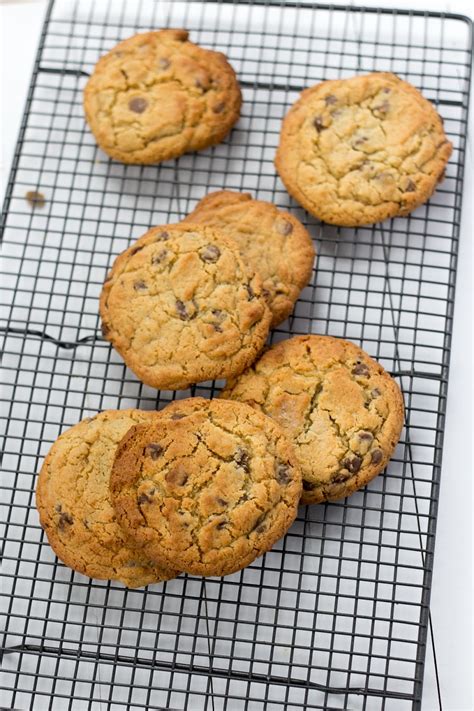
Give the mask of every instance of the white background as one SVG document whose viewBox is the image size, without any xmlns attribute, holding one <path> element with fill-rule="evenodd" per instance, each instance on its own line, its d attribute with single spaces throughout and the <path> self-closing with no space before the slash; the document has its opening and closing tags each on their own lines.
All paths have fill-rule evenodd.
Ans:
<svg viewBox="0 0 474 711">
<path fill-rule="evenodd" d="M 465 188 L 460 246 L 446 431 L 431 607 L 443 711 L 473 711 L 473 625 L 472 618 L 473 596 L 472 573 L 473 551 L 473 488 L 472 443 L 473 439 L 472 326 L 473 322 L 472 191 L 472 138 L 468 138 Z M 0 75 L 1 107 L 0 115 L 1 135 L 0 171 L 1 183 L 0 191 L 3 196 L 19 128 L 47 0 L 0 1 L 1 58 Z M 474 17 L 474 8 L 469 0 L 436 1 L 396 0 L 392 2 L 364 0 L 364 6 L 382 6 L 454 12 Z M 431 644 L 428 645 L 422 711 L 438 711 L 439 707 Z M 471 137 L 473 125 L 471 116 L 469 131 Z M 334 0 L 333 4 L 346 4 Z"/>
</svg>

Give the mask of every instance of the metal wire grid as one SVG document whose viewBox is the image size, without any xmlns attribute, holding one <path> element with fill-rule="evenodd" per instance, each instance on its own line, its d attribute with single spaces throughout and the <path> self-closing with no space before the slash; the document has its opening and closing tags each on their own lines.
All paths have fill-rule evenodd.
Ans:
<svg viewBox="0 0 474 711">
<path fill-rule="evenodd" d="M 3 706 L 19 709 L 181 709 L 198 710 L 420 709 L 445 409 L 472 45 L 468 21 L 451 15 L 263 2 L 108 2 L 56 0 L 49 5 L 7 194 L 4 221 L 3 281 L 6 300 L 3 355 L 4 391 L 8 404 L 4 426 L 4 566 Z M 151 225 L 180 220 L 207 191 L 224 187 L 246 190 L 294 211 L 313 232 L 319 256 L 311 285 L 305 289 L 292 317 L 273 334 L 274 340 L 309 331 L 347 337 L 362 345 L 400 380 L 407 407 L 406 430 L 388 470 L 364 490 L 337 504 L 302 508 L 296 524 L 274 550 L 242 572 L 222 579 L 202 579 L 184 575 L 163 585 L 135 591 L 77 575 L 57 562 L 41 531 L 34 505 L 35 475 L 50 444 L 64 428 L 103 408 L 160 407 L 174 395 L 156 392 L 138 382 L 98 333 L 97 297 L 112 258 Z M 282 116 L 301 88 L 321 80 L 371 70 L 393 70 L 419 87 L 438 107 L 455 148 L 445 180 L 428 204 L 409 217 L 355 230 L 319 226 L 292 202 L 276 176 L 272 163 Z M 84 122 L 80 99 L 86 77 L 99 55 L 140 28 L 186 26 L 195 42 L 224 51 L 236 69 L 245 92 L 242 118 L 230 137 L 220 146 L 158 166 L 126 166 L 111 162 L 97 148 Z M 29 189 L 44 192 L 46 206 L 32 211 L 23 198 Z M 193 387 L 191 394 L 214 395 L 215 383 Z"/>
</svg>

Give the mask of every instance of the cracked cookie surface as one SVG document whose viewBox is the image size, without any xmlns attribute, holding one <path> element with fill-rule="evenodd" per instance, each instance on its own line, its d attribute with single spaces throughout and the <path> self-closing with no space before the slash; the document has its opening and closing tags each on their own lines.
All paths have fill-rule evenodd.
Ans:
<svg viewBox="0 0 474 711">
<path fill-rule="evenodd" d="M 155 388 L 182 389 L 196 382 L 225 377 L 242 372 L 255 358 L 264 345 L 268 332 L 271 316 L 263 295 L 260 277 L 248 271 L 234 242 L 210 228 L 201 225 L 181 224 L 153 228 L 117 258 L 104 285 L 100 302 L 100 311 L 104 336 L 113 344 L 128 365 L 143 382 Z"/>
<path fill-rule="evenodd" d="M 301 473 L 292 447 L 277 424 L 245 404 L 198 398 L 177 401 L 165 409 L 159 421 L 136 426 L 127 433 L 118 447 L 110 481 L 112 499 L 120 524 L 153 559 L 196 575 L 226 575 L 241 569 L 268 550 L 287 530 L 295 518 L 301 490 Z"/>
<path fill-rule="evenodd" d="M 272 346 L 254 365 L 239 377 L 229 382 L 222 392 L 221 397 L 245 402 L 275 419 L 281 426 L 294 446 L 303 474 L 302 503 L 314 503 L 346 497 L 366 484 L 384 469 L 399 439 L 404 419 L 403 397 L 396 382 L 380 365 L 354 344 L 345 340 L 328 336 L 307 335 L 295 337 Z"/>
<path fill-rule="evenodd" d="M 84 108 L 87 121 L 100 147 L 111 157 L 122 162 L 144 164 L 155 163 L 177 157 L 187 152 L 199 150 L 222 141 L 240 116 L 241 93 L 234 71 L 223 54 L 202 48 L 188 41 L 188 34 L 185 30 L 171 29 L 139 34 L 121 42 L 99 60 L 85 88 L 84 95 Z"/>
<path fill-rule="evenodd" d="M 373 73 L 348 79 L 327 81 L 304 91 L 285 117 L 275 160 L 277 170 L 289 193 L 309 212 L 324 222 L 344 226 L 355 226 L 375 223 L 394 216 L 408 214 L 428 199 L 444 176 L 445 167 L 453 148 L 446 137 L 441 118 L 431 103 L 413 86 L 390 73 Z"/>
<path fill-rule="evenodd" d="M 171 566 L 161 566 L 150 560 L 131 540 L 126 538 L 118 523 L 110 501 L 109 480 L 116 447 L 130 427 L 138 423 L 151 422 L 157 419 L 158 413 L 135 410 L 111 411 L 102 412 L 93 418 L 87 418 L 64 432 L 54 443 L 46 457 L 40 472 L 36 492 L 36 502 L 42 526 L 55 553 L 66 565 L 83 574 L 93 578 L 122 581 L 127 587 L 134 588 L 170 579 L 179 574 Z"/>
<path fill-rule="evenodd" d="M 280 210 L 273 204 L 252 199 L 251 194 L 228 191 L 219 191 L 208 195 L 201 200 L 183 222 L 189 222 L 205 224 L 215 228 L 232 238 L 237 243 L 243 260 L 262 277 L 263 287 L 272 315 L 272 328 L 288 318 L 301 291 L 308 282 L 311 276 L 315 253 L 311 237 L 300 221 L 287 212 Z"/>
</svg>

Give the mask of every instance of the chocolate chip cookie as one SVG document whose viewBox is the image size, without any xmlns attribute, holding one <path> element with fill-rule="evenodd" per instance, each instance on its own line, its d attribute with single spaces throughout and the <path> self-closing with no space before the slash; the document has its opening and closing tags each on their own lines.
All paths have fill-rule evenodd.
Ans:
<svg viewBox="0 0 474 711">
<path fill-rule="evenodd" d="M 110 481 L 112 501 L 121 526 L 151 558 L 163 565 L 173 565 L 187 572 L 198 575 L 221 576 L 240 570 L 266 551 L 285 533 L 295 518 L 301 490 L 301 475 L 292 447 L 277 424 L 262 414 L 241 403 L 194 398 L 179 402 L 165 409 L 159 421 L 135 426 L 127 433 L 118 447 Z"/>
<path fill-rule="evenodd" d="M 121 42 L 99 60 L 86 86 L 84 94 L 84 107 L 87 121 L 100 147 L 111 157 L 122 162 L 143 164 L 156 163 L 180 156 L 184 153 L 199 150 L 222 141 L 239 118 L 241 94 L 235 73 L 223 54 L 202 48 L 188 41 L 188 32 L 176 28 L 139 34 Z"/>
<path fill-rule="evenodd" d="M 413 86 L 390 73 L 374 73 L 346 79 L 327 81 L 305 90 L 284 119 L 275 163 L 277 170 L 289 193 L 309 212 L 324 222 L 345 226 L 355 226 L 375 223 L 397 215 L 407 215 L 429 198 L 444 175 L 445 166 L 452 152 L 452 145 L 446 138 L 442 120 L 432 104 Z"/>
<path fill-rule="evenodd" d="M 243 262 L 235 242 L 204 225 L 181 224 L 153 228 L 117 258 L 104 285 L 100 302 L 100 311 L 104 336 L 113 344 L 127 364 L 144 383 L 156 388 L 183 389 L 196 382 L 227 377 L 241 372 L 254 360 L 265 343 L 271 318 L 262 290 L 261 278 L 251 273 Z"/>
<path fill-rule="evenodd" d="M 42 526 L 55 553 L 66 565 L 83 574 L 93 578 L 122 581 L 130 589 L 169 579 L 178 574 L 173 566 L 159 565 L 151 561 L 148 556 L 126 537 L 116 521 L 115 513 L 111 505 L 109 491 L 109 478 L 117 445 L 130 427 L 138 423 L 156 421 L 158 413 L 135 410 L 111 411 L 102 412 L 92 419 L 88 418 L 67 430 L 56 440 L 49 452 L 40 471 L 36 492 L 36 502 Z"/>
<path fill-rule="evenodd" d="M 404 419 L 403 397 L 397 384 L 385 370 L 362 350 L 352 343 L 342 339 L 325 336 L 307 335 L 285 340 L 272 347 L 248 370 L 239 377 L 229 382 L 222 393 L 222 397 L 245 402 L 275 419 L 280 425 L 294 444 L 303 475 L 302 503 L 314 503 L 346 497 L 366 484 L 384 469 L 399 439 Z"/>
<path fill-rule="evenodd" d="M 310 235 L 298 219 L 268 202 L 253 200 L 250 194 L 227 191 L 219 191 L 208 195 L 202 199 L 184 221 L 205 224 L 216 228 L 236 241 L 243 259 L 255 271 L 259 273 L 263 280 L 263 287 L 272 315 L 272 327 L 276 326 L 289 316 L 302 289 L 308 282 L 311 276 L 315 253 Z"/>
</svg>

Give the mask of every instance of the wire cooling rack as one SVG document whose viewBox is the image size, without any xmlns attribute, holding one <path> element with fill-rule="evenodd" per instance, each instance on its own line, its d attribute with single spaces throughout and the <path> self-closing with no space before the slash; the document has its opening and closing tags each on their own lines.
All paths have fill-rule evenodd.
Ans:
<svg viewBox="0 0 474 711">
<path fill-rule="evenodd" d="M 58 0 L 49 4 L 6 198 L 3 248 L 4 322 L 3 373 L 8 404 L 4 435 L 4 613 L 2 706 L 17 709 L 155 709 L 227 711 L 319 709 L 420 710 L 445 410 L 471 58 L 470 24 L 454 15 L 264 2 L 103 2 Z M 34 505 L 35 478 L 47 449 L 62 430 L 100 409 L 161 406 L 174 395 L 141 385 L 98 333 L 98 294 L 112 259 L 151 225 L 180 220 L 205 193 L 222 187 L 247 191 L 292 210 L 310 227 L 319 255 L 313 278 L 298 302 L 293 316 L 272 334 L 274 339 L 311 331 L 350 338 L 380 360 L 402 385 L 406 403 L 406 430 L 387 471 L 345 502 L 304 508 L 286 538 L 246 570 L 223 579 L 186 576 L 146 590 L 127 591 L 120 585 L 87 579 L 59 564 L 42 533 Z M 289 199 L 272 166 L 282 117 L 301 89 L 318 81 L 373 70 L 392 70 L 416 85 L 439 109 L 455 148 L 445 179 L 430 202 L 406 218 L 367 228 L 339 229 L 315 223 Z M 157 166 L 126 166 L 110 161 L 97 147 L 84 121 L 81 99 L 85 81 L 99 55 L 137 30 L 167 26 L 188 28 L 194 41 L 225 52 L 238 72 L 244 95 L 242 118 L 230 136 L 219 146 Z M 31 190 L 44 194 L 45 206 L 32 208 L 24 197 Z M 195 387 L 191 393 L 213 395 L 214 384 Z"/>
</svg>

